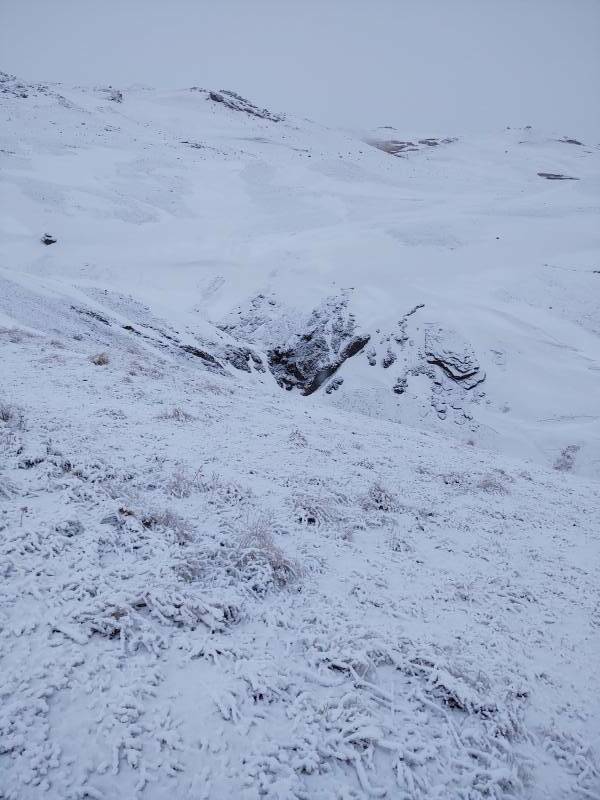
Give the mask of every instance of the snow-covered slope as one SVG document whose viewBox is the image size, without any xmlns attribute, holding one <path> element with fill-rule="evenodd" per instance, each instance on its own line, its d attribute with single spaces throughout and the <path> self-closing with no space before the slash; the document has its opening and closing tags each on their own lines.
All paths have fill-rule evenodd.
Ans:
<svg viewBox="0 0 600 800">
<path fill-rule="evenodd" d="M 174 327 L 207 343 L 220 340 L 215 324 L 260 351 L 294 349 L 299 337 L 319 327 L 310 316 L 324 305 L 323 322 L 343 305 L 343 316 L 354 315 L 355 333 L 370 337 L 369 346 L 338 369 L 343 385 L 318 400 L 421 427 L 552 464 L 566 447 L 578 448 L 574 470 L 599 475 L 600 457 L 598 196 L 600 187 L 600 150 L 569 138 L 513 129 L 485 142 L 409 138 L 395 157 L 372 145 L 399 141 L 398 132 L 382 129 L 359 138 L 263 112 L 228 95 L 190 89 L 168 93 L 140 88 L 120 94 L 115 90 L 22 87 L 7 78 L 4 83 L 2 141 L 3 212 L 0 256 L 5 278 L 34 293 L 42 289 L 63 295 L 101 288 L 109 312 L 113 292 L 131 296 Z M 431 360 L 426 340 L 428 331 L 461 356 L 472 351 L 485 378 L 472 392 Z M 1 311 L 19 313 L 6 286 Z M 51 248 L 39 245 L 45 231 L 59 239 Z M 538 173 L 563 174 L 579 180 L 549 180 Z M 121 314 L 135 318 L 120 301 Z"/>
<path fill-rule="evenodd" d="M 228 92 L 29 86 L 7 76 L 1 84 L 0 364 L 0 798 L 338 798 L 555 798 L 600 796 L 599 658 L 600 268 L 597 225 L 600 149 L 531 130 L 508 130 L 488 140 L 429 139 L 387 129 L 353 135 L 267 112 Z"/>
</svg>

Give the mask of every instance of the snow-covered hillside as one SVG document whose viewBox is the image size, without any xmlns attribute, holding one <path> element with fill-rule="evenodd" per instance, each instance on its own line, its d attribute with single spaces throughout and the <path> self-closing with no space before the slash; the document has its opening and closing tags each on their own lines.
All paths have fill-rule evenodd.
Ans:
<svg viewBox="0 0 600 800">
<path fill-rule="evenodd" d="M 576 131 L 508 130 L 488 139 L 456 140 L 451 132 L 369 131 L 357 136 L 267 111 L 227 91 L 31 85 L 3 75 L 0 91 L 0 798 L 13 800 L 91 798 L 270 798 L 274 800 L 600 797 L 600 491 L 600 249 L 599 245 L 600 147 L 575 140 Z"/>
<path fill-rule="evenodd" d="M 331 342 L 331 319 L 341 316 L 346 335 L 370 336 L 368 345 L 335 372 L 344 383 L 328 395 L 322 390 L 317 401 L 449 435 L 553 465 L 565 448 L 577 448 L 574 471 L 599 476 L 600 456 L 598 197 L 600 193 L 600 148 L 530 130 L 508 130 L 488 141 L 410 138 L 384 128 L 359 138 L 267 113 L 230 95 L 193 89 L 165 93 L 142 88 L 128 91 L 27 87 L 7 78 L 3 83 L 2 170 L 2 220 L 3 314 L 46 332 L 54 327 L 52 314 L 43 322 L 36 309 L 40 292 L 49 293 L 61 304 L 93 307 L 108 319 L 135 326 L 146 322 L 140 302 L 190 343 L 198 341 L 218 358 L 227 347 L 250 347 L 262 353 L 296 351 L 302 336 L 325 332 L 326 348 L 309 347 L 318 367 L 335 361 L 344 342 Z M 479 366 L 476 387 L 458 381 L 428 349 L 433 342 L 437 353 L 446 346 L 462 359 L 471 355 Z M 45 231 L 59 240 L 51 248 L 39 245 Z M 549 180 L 538 173 L 565 175 L 579 180 Z"/>
</svg>

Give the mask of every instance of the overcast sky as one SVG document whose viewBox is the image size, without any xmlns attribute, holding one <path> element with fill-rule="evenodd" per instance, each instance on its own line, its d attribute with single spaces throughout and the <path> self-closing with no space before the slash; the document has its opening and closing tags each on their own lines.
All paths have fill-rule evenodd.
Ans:
<svg viewBox="0 0 600 800">
<path fill-rule="evenodd" d="M 387 124 L 421 135 L 449 134 L 531 124 L 546 130 L 600 141 L 600 0 L 0 0 L 0 68 L 31 80 L 127 85 L 138 82 L 168 88 L 196 86 L 234 89 L 262 105 L 307 116 L 328 124 L 362 129 Z"/>
</svg>

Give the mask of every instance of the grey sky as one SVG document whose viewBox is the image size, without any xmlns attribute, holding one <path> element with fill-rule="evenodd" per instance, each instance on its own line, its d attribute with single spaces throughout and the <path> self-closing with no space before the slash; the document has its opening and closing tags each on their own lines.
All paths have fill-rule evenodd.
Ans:
<svg viewBox="0 0 600 800">
<path fill-rule="evenodd" d="M 147 84 L 171 88 L 195 85 L 236 90 L 261 104 L 311 117 L 327 124 L 361 128 L 389 124 L 415 134 L 449 134 L 529 124 L 557 132 L 600 141 L 600 0 L 320 0 L 100 0 L 0 0 L 0 68 L 28 79 L 80 83 Z"/>
</svg>

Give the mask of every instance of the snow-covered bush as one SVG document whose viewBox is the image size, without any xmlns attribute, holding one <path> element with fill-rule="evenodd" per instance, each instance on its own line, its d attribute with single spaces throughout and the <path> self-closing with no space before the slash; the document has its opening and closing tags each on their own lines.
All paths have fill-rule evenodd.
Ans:
<svg viewBox="0 0 600 800">
<path fill-rule="evenodd" d="M 234 481 L 228 480 L 214 472 L 209 478 L 204 478 L 200 480 L 200 485 L 203 491 L 207 492 L 210 496 L 209 502 L 214 505 L 221 507 L 227 507 L 240 505 L 249 501 L 252 495 L 250 489 Z"/>
<path fill-rule="evenodd" d="M 167 481 L 165 488 L 168 494 L 179 499 L 187 498 L 191 495 L 193 491 L 201 487 L 200 472 L 192 473 L 184 466 L 178 466 Z"/>
<path fill-rule="evenodd" d="M 167 507 L 166 509 L 145 514 L 141 518 L 141 522 L 144 527 L 148 529 L 160 529 L 172 533 L 176 543 L 181 545 L 189 543 L 192 539 L 193 535 L 193 527 L 190 522 Z"/>
<path fill-rule="evenodd" d="M 0 341 L 18 344 L 27 339 L 33 338 L 33 334 L 20 328 L 14 327 L 9 328 L 0 326 Z"/>
<path fill-rule="evenodd" d="M 380 482 L 374 482 L 365 495 L 361 499 L 361 505 L 364 510 L 369 511 L 378 511 L 388 513 L 398 511 L 399 507 L 398 501 L 391 491 Z"/>
<path fill-rule="evenodd" d="M 110 361 L 109 354 L 105 352 L 101 352 L 91 356 L 90 359 L 91 363 L 97 366 L 106 366 Z"/>
<path fill-rule="evenodd" d="M 493 472 L 487 473 L 480 477 L 475 487 L 490 494 L 499 494 L 504 495 L 509 494 L 509 490 L 507 484 L 515 482 L 508 474 L 501 470 L 494 470 Z"/>
<path fill-rule="evenodd" d="M 276 588 L 284 588 L 294 581 L 299 575 L 299 569 L 297 564 L 286 556 L 282 550 L 275 544 L 270 528 L 271 521 L 266 517 L 260 516 L 253 519 L 249 518 L 246 524 L 246 530 L 242 535 L 235 551 L 233 563 L 245 584 L 258 596 L 262 597 L 270 590 Z"/>
<path fill-rule="evenodd" d="M 4 423 L 5 426 L 15 429 L 23 430 L 25 427 L 25 417 L 23 409 L 16 405 L 5 402 L 0 402 L 0 423 Z"/>
<path fill-rule="evenodd" d="M 183 423 L 190 422 L 196 418 L 191 414 L 179 407 L 174 407 L 169 410 L 165 411 L 158 415 L 158 418 L 162 420 L 172 420 L 176 422 Z"/>
<path fill-rule="evenodd" d="M 580 449 L 580 445 L 567 445 L 561 452 L 559 456 L 553 464 L 553 468 L 558 471 L 564 472 L 568 472 L 573 469 L 575 462 L 575 457 Z"/>
</svg>

